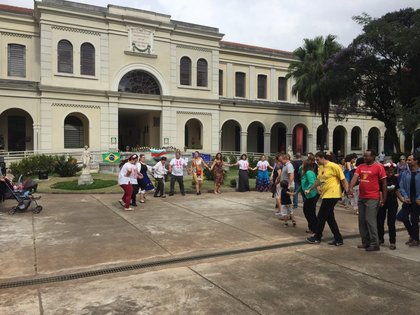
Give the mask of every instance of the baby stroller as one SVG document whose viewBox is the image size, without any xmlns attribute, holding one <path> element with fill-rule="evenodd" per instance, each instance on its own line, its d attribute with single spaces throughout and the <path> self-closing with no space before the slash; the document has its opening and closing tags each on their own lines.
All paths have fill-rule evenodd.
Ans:
<svg viewBox="0 0 420 315">
<path fill-rule="evenodd" d="M 38 205 L 37 201 L 41 198 L 40 196 L 36 197 L 31 194 L 34 192 L 36 192 L 38 184 L 30 178 L 22 182 L 22 176 L 19 177 L 19 184 L 15 185 L 6 177 L 3 178 L 6 187 L 6 191 L 4 197 L 6 199 L 14 199 L 18 202 L 17 206 L 12 207 L 8 212 L 11 216 L 16 212 L 23 212 L 27 210 L 31 205 L 33 201 L 35 205 L 32 210 L 33 213 L 40 213 L 42 210 L 42 206 Z"/>
</svg>

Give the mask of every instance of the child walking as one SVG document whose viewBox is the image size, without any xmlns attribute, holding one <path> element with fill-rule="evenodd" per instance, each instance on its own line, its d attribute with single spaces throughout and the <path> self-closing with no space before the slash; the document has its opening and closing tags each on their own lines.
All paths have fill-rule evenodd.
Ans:
<svg viewBox="0 0 420 315">
<path fill-rule="evenodd" d="M 294 196 L 295 193 L 290 191 L 289 187 L 288 189 L 288 184 L 289 184 L 287 180 L 283 180 L 280 182 L 281 192 L 281 210 L 279 213 L 279 219 L 284 221 L 284 226 L 287 227 L 289 226 L 288 221 L 291 220 L 294 227 L 296 226 L 296 221 L 294 220 L 293 213 L 293 208 L 292 203 L 291 196 Z"/>
</svg>

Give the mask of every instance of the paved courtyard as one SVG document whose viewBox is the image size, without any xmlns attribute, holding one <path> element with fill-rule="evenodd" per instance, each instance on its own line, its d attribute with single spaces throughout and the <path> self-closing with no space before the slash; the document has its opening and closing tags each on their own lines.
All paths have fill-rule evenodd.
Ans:
<svg viewBox="0 0 420 315">
<path fill-rule="evenodd" d="M 116 194 L 79 195 L 45 194 L 39 203 L 45 208 L 40 214 L 18 213 L 10 217 L 6 211 L 16 203 L 10 199 L 0 206 L 0 314 L 356 314 L 420 314 L 420 248 L 408 248 L 404 243 L 407 239 L 407 232 L 399 231 L 397 237 L 397 250 L 391 251 L 385 245 L 380 252 L 369 253 L 357 248 L 357 217 L 350 209 L 336 207 L 336 216 L 344 238 L 345 246 L 331 247 L 324 242 L 319 245 L 304 244 L 306 225 L 300 206 L 296 211 L 297 227 L 285 228 L 274 216 L 274 202 L 269 193 L 236 193 L 230 192 L 217 196 L 211 194 L 150 198 L 132 212 L 122 211 Z M 325 240 L 330 240 L 329 230 L 326 226 Z"/>
</svg>

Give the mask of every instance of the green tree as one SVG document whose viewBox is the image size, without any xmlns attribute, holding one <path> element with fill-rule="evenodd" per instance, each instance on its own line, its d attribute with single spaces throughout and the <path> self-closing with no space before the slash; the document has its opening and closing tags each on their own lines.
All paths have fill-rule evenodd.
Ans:
<svg viewBox="0 0 420 315">
<path fill-rule="evenodd" d="M 292 93 L 299 96 L 299 100 L 309 105 L 310 111 L 316 114 L 320 114 L 322 122 L 322 127 L 321 148 L 325 147 L 329 118 L 330 106 L 332 99 L 332 92 L 325 78 L 324 64 L 329 58 L 341 49 L 341 45 L 335 41 L 336 37 L 332 35 L 328 35 L 325 39 L 321 36 L 311 39 L 304 39 L 304 45 L 295 50 L 293 53 L 298 59 L 289 65 L 289 71 L 287 78 L 294 77 L 295 83 L 292 87 Z"/>
<path fill-rule="evenodd" d="M 420 11 L 409 8 L 389 13 L 376 20 L 365 14 L 353 18 L 363 26 L 363 33 L 353 40 L 352 44 L 332 57 L 325 65 L 326 80 L 334 92 L 333 98 L 337 100 L 336 115 L 339 119 L 345 118 L 348 114 L 361 113 L 368 115 L 383 122 L 396 149 L 400 153 L 401 147 L 396 126 L 405 132 L 406 138 L 406 150 L 410 150 L 411 136 L 420 120 L 417 101 L 420 94 Z"/>
</svg>

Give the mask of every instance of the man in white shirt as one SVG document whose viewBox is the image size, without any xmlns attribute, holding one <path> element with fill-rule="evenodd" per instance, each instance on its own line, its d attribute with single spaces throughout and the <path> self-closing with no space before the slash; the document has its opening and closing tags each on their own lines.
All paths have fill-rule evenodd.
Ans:
<svg viewBox="0 0 420 315">
<path fill-rule="evenodd" d="M 157 187 L 154 194 L 154 197 L 160 197 L 165 198 L 164 191 L 164 178 L 167 173 L 167 169 L 165 168 L 165 164 L 167 159 L 164 155 L 160 160 L 153 168 L 153 170 L 154 178 L 157 179 Z"/>
<path fill-rule="evenodd" d="M 180 191 L 183 196 L 185 196 L 185 193 L 183 180 L 184 168 L 188 169 L 187 168 L 187 162 L 182 158 L 181 157 L 180 151 L 176 151 L 176 153 L 175 158 L 172 159 L 169 164 L 169 172 L 171 173 L 170 184 L 170 189 L 169 196 L 173 196 L 174 195 L 174 191 L 175 181 L 177 181 L 179 185 Z"/>
</svg>

